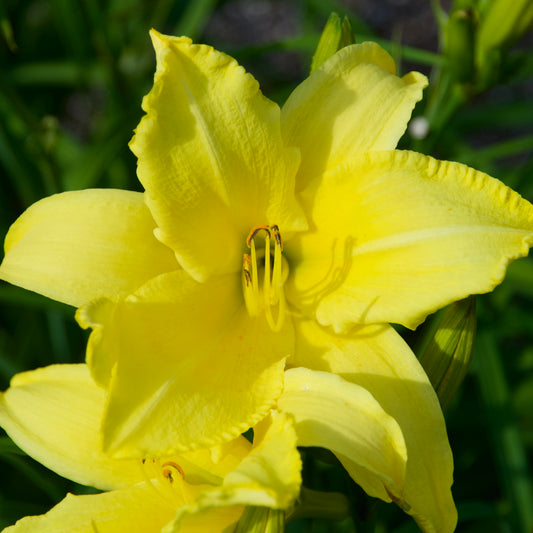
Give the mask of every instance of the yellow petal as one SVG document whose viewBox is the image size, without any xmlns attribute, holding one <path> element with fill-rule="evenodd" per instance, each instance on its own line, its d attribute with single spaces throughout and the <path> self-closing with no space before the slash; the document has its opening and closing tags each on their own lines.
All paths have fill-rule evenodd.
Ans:
<svg viewBox="0 0 533 533">
<path fill-rule="evenodd" d="M 5 533 L 159 533 L 164 526 L 174 517 L 175 507 L 169 504 L 162 496 L 158 494 L 153 486 L 142 484 L 137 486 L 101 494 L 76 496 L 70 494 L 45 515 L 24 517 L 13 526 L 5 529 Z"/>
<path fill-rule="evenodd" d="M 278 402 L 279 410 L 294 415 L 299 446 L 319 446 L 329 449 L 339 456 L 354 479 L 359 484 L 371 495 L 390 501 L 389 495 L 394 495 L 398 500 L 402 498 L 407 455 L 401 430 L 395 420 L 387 414 L 369 392 L 362 387 L 349 382 L 334 374 L 310 370 L 306 368 L 294 368 L 285 372 L 285 390 Z"/>
<path fill-rule="evenodd" d="M 157 68 L 153 89 L 143 100 L 143 108 L 147 114 L 138 126 L 130 147 L 138 158 L 138 176 L 146 190 L 147 202 L 158 225 L 158 238 L 173 249 L 183 267 L 197 280 L 204 280 L 214 273 L 236 272 L 241 268 L 243 244 L 252 227 L 261 224 L 277 224 L 284 234 L 305 228 L 305 220 L 294 196 L 294 178 L 299 160 L 297 150 L 285 148 L 281 139 L 279 108 L 260 93 L 257 81 L 230 57 L 204 45 L 194 45 L 189 38 L 168 37 L 152 30 L 151 34 L 157 57 Z"/>
<path fill-rule="evenodd" d="M 193 505 L 180 508 L 176 519 L 165 527 L 161 533 L 231 533 L 234 529 L 234 524 L 236 524 L 243 512 L 244 507 L 240 506 L 214 507 L 199 508 Z"/>
<path fill-rule="evenodd" d="M 373 150 L 393 150 L 405 130 L 415 104 L 422 98 L 422 91 L 428 80 L 420 73 L 412 72 L 400 78 L 395 75 L 395 65 L 391 56 L 375 43 L 367 42 L 343 48 L 309 76 L 291 95 L 282 109 L 282 129 L 287 146 L 295 146 L 300 149 L 302 160 L 296 180 L 297 190 L 301 190 L 313 179 L 342 162 L 348 157 Z"/>
<path fill-rule="evenodd" d="M 105 392 L 92 382 L 87 365 L 55 365 L 19 374 L 13 378 L 9 389 L 0 396 L 0 424 L 16 444 L 32 457 L 57 473 L 79 483 L 103 489 L 126 487 L 144 480 L 139 460 L 114 460 L 100 451 L 101 447 L 100 423 L 105 403 Z"/>
<path fill-rule="evenodd" d="M 454 531 L 457 516 L 450 489 L 452 482 L 453 462 L 442 414 L 437 397 L 417 359 L 399 335 L 387 324 L 356 328 L 348 335 L 343 336 L 333 335 L 313 321 L 300 321 L 296 326 L 297 353 L 291 364 L 305 366 L 312 369 L 336 373 L 346 380 L 369 391 L 387 413 L 394 418 L 401 428 L 407 449 L 407 464 L 403 500 L 398 502 L 404 510 L 414 517 L 424 532 L 447 533 Z"/>
<path fill-rule="evenodd" d="M 199 519 L 205 520 L 206 530 L 192 529 L 190 531 L 223 531 L 215 526 L 214 518 L 239 519 L 244 505 L 260 506 L 278 509 L 288 509 L 294 504 L 300 492 L 301 480 L 301 460 L 296 445 L 296 433 L 291 419 L 285 414 L 273 412 L 271 416 L 254 428 L 254 447 L 235 470 L 226 476 L 221 487 L 211 490 L 206 490 L 198 494 L 193 503 L 180 509 L 172 526 L 168 528 L 168 532 L 181 531 L 185 525 L 196 525 Z M 208 520 L 212 521 L 208 528 Z"/>
<path fill-rule="evenodd" d="M 497 180 L 458 163 L 442 162 L 417 153 L 395 151 L 370 153 L 339 166 L 327 175 L 319 186 L 304 192 L 305 203 L 316 229 L 292 240 L 286 249 L 291 265 L 291 274 L 286 285 L 288 296 L 295 305 L 317 310 L 317 319 L 324 324 L 332 324 L 338 332 L 353 323 L 394 322 L 414 329 L 429 314 L 449 303 L 473 294 L 489 292 L 503 280 L 507 266 L 512 260 L 526 255 L 533 238 L 533 206 Z"/>
<path fill-rule="evenodd" d="M 112 378 L 104 377 L 102 385 L 109 387 L 109 398 L 103 425 L 105 449 L 119 456 L 166 454 L 209 446 L 234 438 L 264 417 L 281 392 L 284 359 L 293 349 L 292 324 L 286 319 L 284 329 L 276 334 L 270 330 L 264 318 L 249 316 L 244 305 L 240 277 L 235 275 L 219 276 L 201 285 L 181 270 L 153 279 L 133 296 L 114 305 L 112 313 L 99 313 L 99 308 L 106 303 L 98 302 L 80 311 L 77 316 L 82 326 L 96 328 L 89 341 L 88 362 L 98 380 L 113 367 Z M 109 320 L 98 324 L 99 314 Z"/>
<path fill-rule="evenodd" d="M 254 428 L 254 444 L 251 452 L 234 471 L 226 476 L 222 489 L 219 495 L 221 503 L 229 499 L 241 504 L 287 509 L 294 503 L 300 492 L 301 478 L 301 460 L 297 447 L 297 438 L 293 422 L 286 414 L 273 412 L 271 416 Z"/>
<path fill-rule="evenodd" d="M 0 396 L 0 424 L 20 448 L 37 460 L 57 473 L 76 482 L 104 490 L 131 486 L 150 477 L 150 471 L 143 471 L 140 460 L 114 459 L 102 452 L 100 426 L 105 406 L 105 391 L 94 384 L 86 365 L 56 365 L 18 374 L 13 379 L 10 388 Z M 225 475 L 234 470 L 250 452 L 251 445 L 243 436 L 213 449 L 205 449 L 161 459 L 161 463 L 168 461 L 179 464 L 185 473 L 188 482 L 221 484 Z"/>
<path fill-rule="evenodd" d="M 171 460 L 179 464 L 183 469 L 187 481 L 192 484 L 207 483 L 214 485 L 221 485 L 226 475 L 236 469 L 242 461 L 250 452 L 252 445 L 245 437 L 241 435 L 236 439 L 223 443 L 212 448 L 202 449 L 183 453 L 179 456 Z"/>
<path fill-rule="evenodd" d="M 153 276 L 179 268 L 172 252 L 156 240 L 153 234 L 155 225 L 150 213 L 144 204 L 142 194 L 128 191 L 95 189 L 90 190 L 67 192 L 46 198 L 33 205 L 12 225 L 5 241 L 5 257 L 0 269 L 0 278 L 17 285 L 74 306 L 79 306 L 99 296 L 113 296 L 119 294 L 129 294 Z"/>
</svg>

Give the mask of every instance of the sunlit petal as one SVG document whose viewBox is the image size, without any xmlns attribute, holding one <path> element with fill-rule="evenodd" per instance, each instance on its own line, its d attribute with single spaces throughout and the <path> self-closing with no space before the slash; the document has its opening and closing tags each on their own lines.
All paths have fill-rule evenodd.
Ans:
<svg viewBox="0 0 533 533">
<path fill-rule="evenodd" d="M 399 79 L 395 74 L 395 65 L 390 55 L 374 42 L 366 42 L 361 44 L 345 47 L 327 61 L 296 88 L 282 108 L 282 129 L 287 145 L 299 147 L 302 159 L 297 178 L 297 189 L 301 190 L 313 179 L 352 156 L 372 150 L 393 150 L 405 130 L 415 104 L 422 98 L 422 91 L 428 80 L 420 73 L 412 72 Z"/>
<path fill-rule="evenodd" d="M 148 205 L 158 225 L 157 236 L 175 251 L 181 264 L 196 280 L 204 280 L 214 273 L 237 272 L 241 267 L 243 243 L 251 228 L 259 224 L 277 224 L 286 235 L 306 227 L 303 215 L 294 195 L 294 178 L 299 160 L 298 150 L 285 148 L 282 141 L 278 106 L 261 95 L 257 81 L 230 57 L 208 46 L 192 44 L 191 39 L 170 37 L 151 31 L 157 58 L 157 68 L 153 90 L 143 100 L 143 108 L 147 114 L 138 126 L 131 148 L 138 157 L 138 176 L 146 191 Z"/>
<path fill-rule="evenodd" d="M 95 376 L 108 389 L 109 397 L 103 427 L 105 449 L 118 455 L 168 454 L 212 445 L 234 438 L 264 417 L 281 392 L 284 358 L 293 351 L 292 324 L 286 319 L 284 329 L 278 333 L 271 332 L 264 317 L 250 317 L 244 305 L 239 277 L 233 275 L 219 276 L 206 283 L 197 283 L 182 270 L 154 279 L 131 297 L 116 304 L 97 302 L 80 311 L 77 315 L 81 325 L 94 327 L 88 350 L 88 362 Z M 112 306 L 112 311 L 98 312 L 101 306 Z M 112 367 L 112 377 L 106 374 Z"/>
<path fill-rule="evenodd" d="M 130 293 L 154 276 L 179 268 L 172 251 L 156 240 L 153 234 L 155 223 L 144 203 L 142 194 L 128 191 L 89 189 L 58 194 L 44 199 L 32 205 L 11 227 L 5 242 L 6 255 L 0 269 L 0 278 L 33 291 L 74 306 L 79 306 L 99 296 L 111 296 Z"/>
<path fill-rule="evenodd" d="M 139 460 L 115 460 L 101 452 L 100 424 L 105 402 L 105 392 L 94 384 L 86 364 L 74 365 L 55 365 L 19 374 L 14 377 L 8 390 L 0 396 L 0 424 L 16 444 L 36 460 L 61 475 L 82 484 L 104 489 L 130 486 L 144 479 L 142 473 Z"/>
<path fill-rule="evenodd" d="M 254 427 L 254 446 L 250 453 L 235 470 L 226 476 L 219 499 L 222 504 L 227 498 L 233 499 L 236 503 L 265 506 L 272 508 L 287 508 L 294 503 L 300 491 L 302 466 L 300 457 L 297 447 L 297 437 L 292 420 L 287 415 L 273 412 L 271 416 Z"/>
<path fill-rule="evenodd" d="M 533 240 L 533 207 L 516 193 L 497 180 L 458 163 L 442 162 L 411 152 L 392 151 L 371 153 L 336 168 L 327 175 L 320 186 L 304 192 L 305 204 L 312 218 L 313 229 L 290 243 L 291 275 L 287 283 L 288 295 L 295 305 L 315 309 L 318 320 L 341 330 L 354 323 L 394 322 L 414 329 L 430 313 L 447 304 L 472 294 L 489 292 L 502 281 L 509 262 L 526 255 Z"/>
<path fill-rule="evenodd" d="M 171 460 L 178 462 L 186 474 L 187 481 L 193 484 L 206 483 L 210 483 L 214 485 L 221 485 L 225 476 L 237 468 L 242 461 L 250 452 L 252 445 L 244 436 L 241 435 L 235 439 L 210 448 L 206 448 L 183 453 Z"/>
</svg>

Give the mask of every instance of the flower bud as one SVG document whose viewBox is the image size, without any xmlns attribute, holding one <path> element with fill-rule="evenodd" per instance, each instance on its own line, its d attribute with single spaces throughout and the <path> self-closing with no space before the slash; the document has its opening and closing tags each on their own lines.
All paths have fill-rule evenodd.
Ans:
<svg viewBox="0 0 533 533">
<path fill-rule="evenodd" d="M 285 529 L 284 509 L 272 509 L 267 507 L 253 506 L 247 506 L 244 511 L 233 533 L 283 533 Z"/>
<path fill-rule="evenodd" d="M 467 373 L 473 356 L 473 348 L 476 329 L 476 321 L 475 300 L 472 296 L 464 300 L 454 303 L 447 308 L 441 318 L 434 333 L 420 358 L 421 363 L 437 393 L 443 411 L 447 408 Z"/>
<path fill-rule="evenodd" d="M 471 82 L 474 76 L 474 46 L 475 24 L 475 15 L 471 9 L 455 9 L 450 15 L 445 28 L 445 48 L 444 53 L 448 64 L 448 68 L 454 78 L 460 83 Z"/>
<path fill-rule="evenodd" d="M 478 39 L 478 46 L 480 53 L 490 49 L 503 47 L 507 48 L 511 46 L 527 31 L 533 27 L 533 3 L 529 0 L 513 0 L 513 3 L 506 0 L 494 0 L 488 4 L 486 11 L 481 18 Z"/>
<path fill-rule="evenodd" d="M 484 86 L 490 85 L 497 77 L 505 50 L 509 48 L 527 31 L 533 27 L 533 2 L 529 0 L 514 0 L 510 2 L 506 0 L 494 0 L 488 4 L 481 16 L 476 45 L 476 62 L 478 67 L 480 80 Z"/>
<path fill-rule="evenodd" d="M 294 509 L 288 514 L 288 520 L 304 518 L 317 518 L 327 520 L 341 521 L 350 516 L 350 507 L 349 502 L 344 494 L 335 492 L 326 492 L 314 490 L 302 487 L 298 503 Z"/>
<path fill-rule="evenodd" d="M 355 42 L 353 33 L 350 22 L 345 16 L 341 23 L 340 17 L 335 13 L 331 13 L 325 26 L 312 59 L 311 68 L 311 73 L 326 61 L 330 57 L 335 54 L 338 50 Z"/>
</svg>

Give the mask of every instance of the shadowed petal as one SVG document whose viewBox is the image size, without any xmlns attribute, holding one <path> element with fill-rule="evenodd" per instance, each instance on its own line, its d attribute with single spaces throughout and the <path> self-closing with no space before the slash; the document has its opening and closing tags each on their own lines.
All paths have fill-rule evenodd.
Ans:
<svg viewBox="0 0 533 533">
<path fill-rule="evenodd" d="M 0 396 L 0 424 L 17 445 L 32 457 L 57 473 L 78 483 L 95 487 L 103 490 L 129 486 L 144 480 L 139 460 L 120 460 L 113 459 L 101 451 L 100 423 L 105 403 L 105 392 L 92 381 L 87 365 L 74 365 L 55 365 L 19 374 L 12 379 L 10 388 Z"/>
<path fill-rule="evenodd" d="M 142 484 L 137 486 L 95 495 L 87 495 L 77 496 L 70 494 L 46 514 L 38 516 L 29 516 L 20 520 L 13 526 L 5 529 L 4 533 L 126 533 L 158 533 L 174 516 L 176 508 L 158 494 L 152 485 Z"/>
<path fill-rule="evenodd" d="M 254 438 L 253 449 L 235 470 L 226 476 L 224 480 L 220 502 L 224 502 L 227 497 L 224 493 L 231 496 L 237 502 L 244 504 L 266 506 L 272 508 L 287 508 L 293 505 L 300 492 L 302 463 L 297 448 L 297 436 L 292 419 L 285 414 L 273 412 L 270 417 L 264 420 L 254 427 Z"/>
<path fill-rule="evenodd" d="M 445 424 L 437 397 L 427 377 L 415 356 L 400 336 L 387 324 L 355 328 L 345 336 L 336 335 L 312 321 L 301 321 L 296 324 L 296 356 L 290 360 L 291 364 L 305 366 L 309 368 L 338 374 L 347 381 L 366 389 L 398 424 L 405 440 L 407 458 L 403 496 L 397 503 L 417 521 L 422 530 L 428 533 L 451 533 L 455 527 L 457 516 L 450 489 L 453 479 L 453 460 L 446 433 Z M 383 494 L 376 494 L 380 498 L 389 501 Z M 350 466 L 340 457 L 351 474 Z"/>
<path fill-rule="evenodd" d="M 232 510 L 242 512 L 242 506 L 246 505 L 267 507 L 277 509 L 288 509 L 294 504 L 300 492 L 301 480 L 301 459 L 296 446 L 297 440 L 293 422 L 287 415 L 273 412 L 272 415 L 254 427 L 254 446 L 249 454 L 234 471 L 228 474 L 219 488 L 199 494 L 193 503 L 179 510 L 172 528 L 169 525 L 169 531 L 182 532 L 181 527 L 195 523 L 203 516 L 212 517 L 225 510 L 226 515 Z M 203 531 L 212 531 L 210 528 Z"/>
<path fill-rule="evenodd" d="M 318 446 L 326 448 L 337 454 L 355 481 L 359 484 L 371 495 L 390 501 L 389 495 L 394 495 L 398 501 L 402 499 L 407 456 L 402 432 L 396 421 L 386 413 L 368 391 L 331 373 L 314 371 L 306 368 L 296 368 L 286 371 L 284 392 L 278 402 L 279 409 L 291 414 L 295 417 L 298 446 Z"/>
</svg>

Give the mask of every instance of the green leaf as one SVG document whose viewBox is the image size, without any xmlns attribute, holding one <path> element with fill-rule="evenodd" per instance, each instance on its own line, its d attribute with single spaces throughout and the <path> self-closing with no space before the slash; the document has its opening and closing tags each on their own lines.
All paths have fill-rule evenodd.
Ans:
<svg viewBox="0 0 533 533">
<path fill-rule="evenodd" d="M 298 504 L 288 517 L 289 520 L 304 518 L 318 518 L 338 521 L 343 520 L 350 516 L 350 508 L 348 499 L 344 494 L 333 492 L 328 492 L 313 490 L 302 487 Z"/>
<path fill-rule="evenodd" d="M 511 398 L 510 389 L 502 362 L 502 358 L 498 348 L 496 335 L 489 331 L 485 331 L 479 335 L 476 351 L 479 357 L 475 367 L 482 398 L 486 411 L 485 415 L 492 442 L 492 448 L 495 455 L 506 496 L 511 506 L 509 514 L 515 525 L 515 531 L 531 531 L 533 524 L 533 488 L 530 480 L 527 475 L 528 469 L 528 460 L 515 419 L 515 415 L 511 408 Z"/>
</svg>

